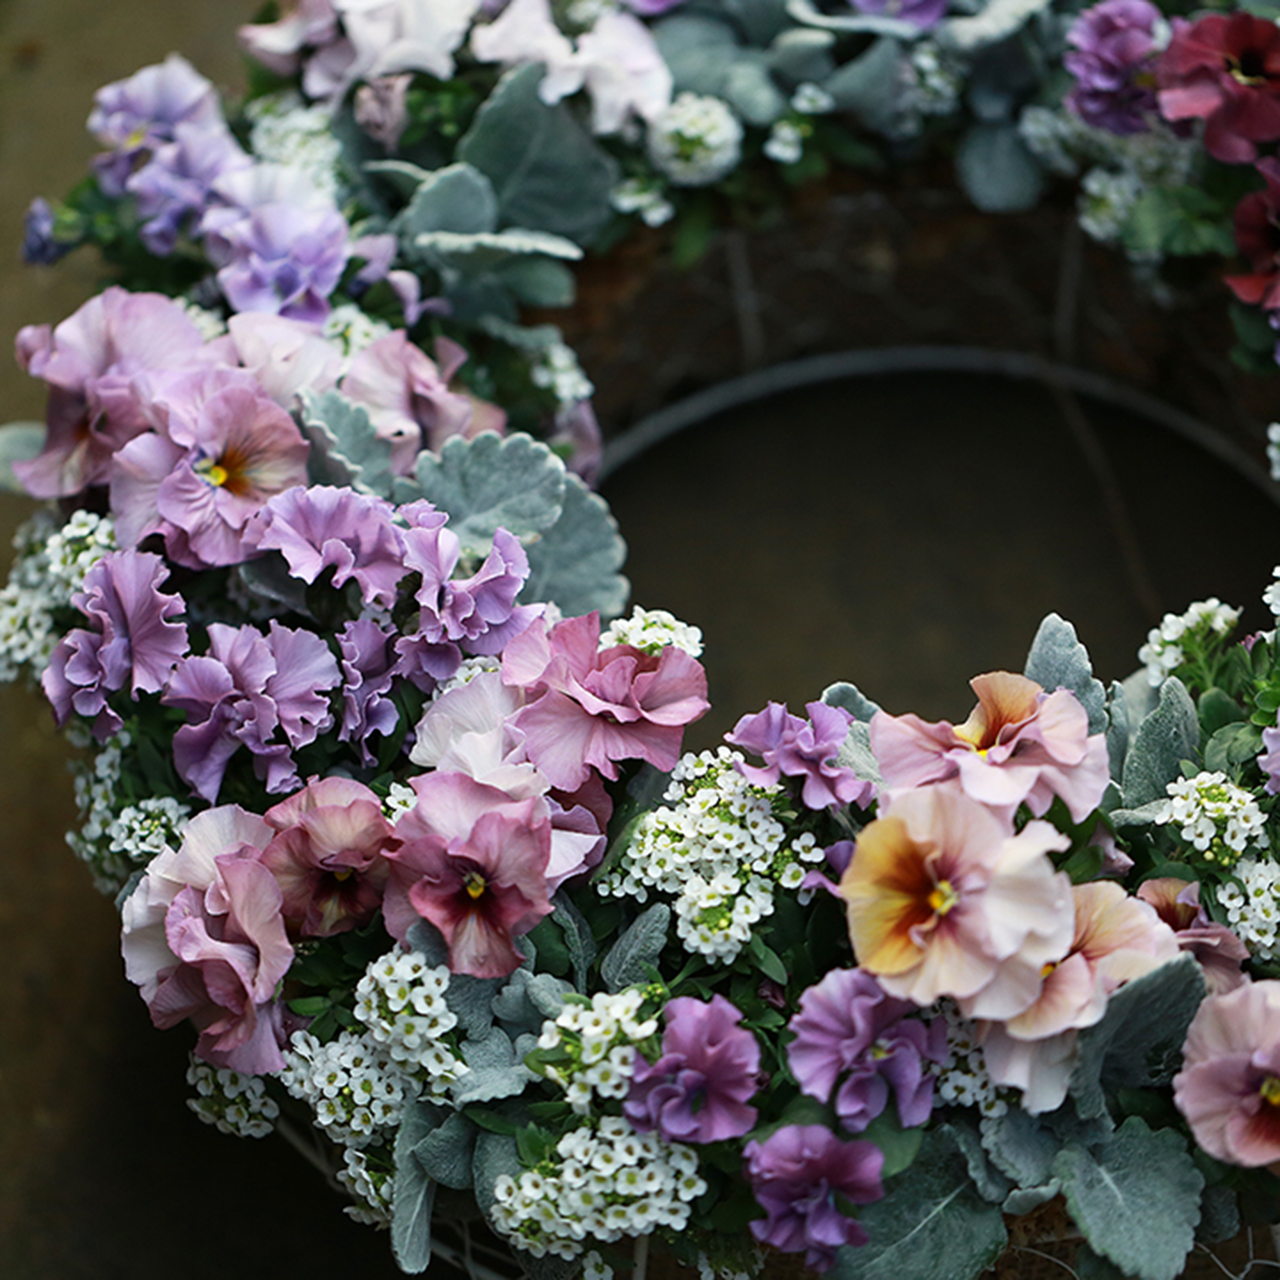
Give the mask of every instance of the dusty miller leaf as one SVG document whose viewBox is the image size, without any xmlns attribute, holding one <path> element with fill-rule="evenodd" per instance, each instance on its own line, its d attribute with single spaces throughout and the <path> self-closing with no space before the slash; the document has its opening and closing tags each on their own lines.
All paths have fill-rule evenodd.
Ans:
<svg viewBox="0 0 1280 1280">
<path fill-rule="evenodd" d="M 667 904 L 657 903 L 648 908 L 628 926 L 602 961 L 601 976 L 608 990 L 614 994 L 634 984 L 648 981 L 648 968 L 655 967 L 666 942 L 671 912 Z"/>
<path fill-rule="evenodd" d="M 1072 624 L 1055 613 L 1050 613 L 1042 621 L 1030 648 L 1024 668 L 1026 677 L 1038 683 L 1049 693 L 1061 687 L 1073 693 L 1088 713 L 1088 730 L 1090 734 L 1101 732 L 1107 728 L 1106 703 L 1104 687 L 1093 675 L 1092 663 Z"/>
<path fill-rule="evenodd" d="M 1171 677 L 1160 687 L 1158 704 L 1138 727 L 1125 762 L 1122 787 L 1124 807 L 1133 811 L 1152 801 L 1165 798 L 1167 784 L 1181 776 L 1181 761 L 1195 758 L 1199 748 L 1200 730 L 1195 704 L 1179 679 Z"/>
</svg>

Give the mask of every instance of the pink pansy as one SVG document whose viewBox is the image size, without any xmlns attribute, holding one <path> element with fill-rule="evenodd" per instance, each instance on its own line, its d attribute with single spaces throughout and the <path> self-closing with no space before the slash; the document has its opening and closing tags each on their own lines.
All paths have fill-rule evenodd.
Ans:
<svg viewBox="0 0 1280 1280">
<path fill-rule="evenodd" d="M 1162 921 L 1172 929 L 1179 948 L 1192 954 L 1200 965 L 1210 994 L 1222 994 L 1245 984 L 1249 980 L 1240 967 L 1250 957 L 1246 945 L 1226 926 L 1212 922 L 1199 903 L 1199 881 L 1164 877 L 1145 881 L 1136 890 L 1137 896 L 1152 906 Z"/>
<path fill-rule="evenodd" d="M 439 930 L 449 949 L 449 968 L 454 972 L 481 977 L 502 977 L 518 968 L 523 959 L 513 942 L 551 911 L 546 876 L 552 831 L 545 803 L 537 796 L 515 802 L 504 792 L 457 773 L 436 772 L 412 781 L 419 802 L 398 821 L 396 835 L 405 843 L 388 853 L 392 868 L 383 909 L 387 930 L 402 943 L 416 919 L 426 919 Z"/>
<path fill-rule="evenodd" d="M 309 446 L 288 414 L 269 398 L 246 371 L 222 368 L 179 378 L 156 385 L 154 411 L 167 427 L 167 433 L 139 436 L 118 452 L 112 467 L 112 507 L 117 519 L 117 536 L 124 545 L 135 544 L 151 532 L 162 532 L 170 558 L 192 569 L 241 563 L 257 554 L 245 540 L 245 526 L 267 500 L 291 487 L 305 483 Z"/>
<path fill-rule="evenodd" d="M 912 787 L 954 780 L 967 795 L 1009 817 L 1024 802 L 1037 817 L 1047 812 L 1055 795 L 1064 801 L 1074 822 L 1080 822 L 1098 805 L 1109 781 L 1109 766 L 1104 734 L 1089 735 L 1087 713 L 1073 694 L 1063 688 L 1047 695 L 1035 681 L 1004 671 L 977 676 L 970 682 L 980 701 L 965 723 L 956 727 L 945 721 L 929 723 L 912 714 L 895 717 L 879 711 L 870 723 L 871 746 L 888 788 Z"/>
<path fill-rule="evenodd" d="M 1186 1119 L 1198 1144 L 1210 1155 L 1228 1163 L 1248 1167 L 1268 1166 L 1280 1173 L 1280 982 L 1268 980 L 1250 983 L 1231 992 L 1207 997 L 1200 1005 L 1188 1031 L 1183 1051 L 1183 1069 L 1173 1080 L 1175 1103 Z"/>
<path fill-rule="evenodd" d="M 985 807 L 948 788 L 924 788 L 896 796 L 887 812 L 862 830 L 839 886 L 846 903 L 852 944 L 860 967 L 876 976 L 887 993 L 926 1006 L 945 995 L 958 999 L 966 1016 L 1006 1018 L 1026 1010 L 1040 994 L 1043 968 L 1064 958 L 1074 933 L 1070 880 L 1045 855 L 1067 848 L 1068 839 L 1045 822 L 1032 821 L 1017 836 Z"/>
<path fill-rule="evenodd" d="M 192 319 L 172 300 L 156 293 L 131 293 L 114 286 L 91 300 L 51 331 L 48 326 L 28 326 L 19 332 L 16 344 L 18 362 L 27 372 L 50 383 L 46 442 L 38 457 L 13 464 L 15 473 L 31 495 L 46 498 L 74 496 L 89 486 L 106 483 L 113 454 L 149 427 L 135 382 L 136 375 L 149 371 L 189 369 L 216 363 L 217 348 L 206 345 Z"/>
<path fill-rule="evenodd" d="M 598 612 L 560 622 L 548 632 L 535 624 L 510 641 L 503 654 L 503 682 L 523 688 L 530 702 L 515 714 L 514 723 L 525 735 L 528 756 L 557 789 L 573 790 L 587 780 L 593 767 L 610 780 L 617 777 L 616 761 L 640 758 L 663 770 L 672 769 L 679 758 L 684 726 L 700 717 L 708 708 L 705 671 L 697 660 L 673 645 L 653 656 L 626 644 L 598 650 L 600 623 Z"/>
<path fill-rule="evenodd" d="M 228 322 L 229 334 L 240 363 L 251 373 L 267 395 L 283 408 L 291 409 L 300 392 L 304 390 L 316 395 L 335 387 L 345 365 L 344 355 L 321 335 L 318 327 L 303 321 L 263 312 L 249 312 L 231 316 Z"/>
<path fill-rule="evenodd" d="M 312 779 L 304 789 L 268 810 L 264 818 L 276 833 L 260 858 L 275 878 L 283 895 L 282 912 L 287 925 L 301 937 L 327 937 L 367 923 L 379 909 L 388 872 L 386 853 L 399 843 L 376 794 L 352 778 Z"/>
<path fill-rule="evenodd" d="M 166 1029 L 189 1017 L 201 1031 L 196 1055 L 216 1065 L 258 1075 L 283 1068 L 281 1011 L 275 994 L 294 957 L 281 914 L 282 895 L 276 881 L 258 859 L 272 831 L 262 819 L 233 805 L 198 814 L 188 825 L 180 850 L 166 850 L 153 861 L 142 881 L 124 904 L 122 949 L 129 978 L 139 985 L 155 1025 Z"/>
<path fill-rule="evenodd" d="M 1033 1114 L 1056 1109 L 1066 1096 L 1078 1031 L 1101 1020 L 1111 994 L 1120 986 L 1179 956 L 1179 949 L 1172 931 L 1149 904 L 1131 896 L 1113 882 L 1100 881 L 1074 886 L 1075 934 L 1068 955 L 1047 969 L 1041 994 L 1029 1008 L 1002 1023 L 992 1023 L 982 1029 L 985 1060 L 994 1081 L 1022 1089 L 1024 1107 Z"/>
<path fill-rule="evenodd" d="M 458 345 L 441 338 L 436 345 L 437 362 L 410 341 L 402 329 L 372 343 L 353 358 L 340 388 L 345 396 L 366 409 L 379 437 L 392 443 L 392 469 L 398 474 L 409 474 L 421 449 L 439 450 L 445 440 L 455 435 L 470 438 L 484 430 L 505 430 L 505 413 L 477 414 L 471 397 L 449 389 L 449 380 L 467 357 Z"/>
<path fill-rule="evenodd" d="M 409 757 L 414 763 L 435 769 L 460 772 L 505 792 L 514 800 L 546 795 L 551 783 L 528 761 L 523 735 L 511 719 L 523 704 L 521 691 L 504 685 L 497 671 L 479 674 L 463 686 L 448 691 L 432 701 L 417 726 L 416 741 Z M 550 893 L 568 879 L 595 865 L 602 858 L 611 805 L 597 777 L 598 795 L 546 797 L 553 829 L 546 875 Z"/>
</svg>

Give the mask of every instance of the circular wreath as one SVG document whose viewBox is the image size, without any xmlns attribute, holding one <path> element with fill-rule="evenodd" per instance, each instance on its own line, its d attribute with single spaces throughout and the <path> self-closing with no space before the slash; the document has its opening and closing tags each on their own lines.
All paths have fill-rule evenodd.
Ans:
<svg viewBox="0 0 1280 1280">
<path fill-rule="evenodd" d="M 24 256 L 48 265 L 80 245 L 96 246 L 118 279 L 64 321 L 19 332 L 18 362 L 50 388 L 46 422 L 3 429 L 7 480 L 50 506 L 25 525 L 0 609 L 0 675 L 36 680 L 83 754 L 74 849 L 122 909 L 125 966 L 159 1028 L 194 1023 L 193 1110 L 245 1138 L 315 1129 L 320 1157 L 409 1273 L 441 1254 L 477 1269 L 466 1222 L 482 1216 L 531 1276 L 645 1270 L 652 1239 L 704 1274 L 755 1275 L 769 1249 L 848 1276 L 975 1277 L 1009 1245 L 1006 1221 L 1060 1203 L 1093 1266 L 1172 1280 L 1195 1245 L 1280 1216 L 1280 1021 L 1274 795 L 1280 787 L 1280 655 L 1272 631 L 1230 642 L 1240 612 L 1210 599 L 1154 627 L 1131 680 L 1104 687 L 1069 622 L 1047 617 L 1022 669 L 974 676 L 975 709 L 962 724 L 887 713 L 853 684 L 834 683 L 797 715 L 779 702 L 742 716 L 717 750 L 682 754 L 683 730 L 708 710 L 699 631 L 661 610 L 626 611 L 623 540 L 594 485 L 604 456 L 588 375 L 548 313 L 575 303 L 574 263 L 654 227 L 673 262 L 696 263 L 718 225 L 769 226 L 808 184 L 864 193 L 889 166 L 947 164 L 979 210 L 1015 213 L 1077 174 L 1082 232 L 1121 245 L 1147 289 L 1176 292 L 1175 257 L 1244 256 L 1227 280 L 1241 364 L 1274 366 L 1280 133 L 1280 33 L 1263 16 L 1163 14 L 1144 0 L 1107 0 L 1077 13 L 1023 0 L 821 9 L 808 0 L 659 3 L 306 0 L 242 31 L 251 89 L 234 109 L 179 55 L 98 90 L 88 125 L 104 151 L 65 203 L 31 205 Z"/>
</svg>

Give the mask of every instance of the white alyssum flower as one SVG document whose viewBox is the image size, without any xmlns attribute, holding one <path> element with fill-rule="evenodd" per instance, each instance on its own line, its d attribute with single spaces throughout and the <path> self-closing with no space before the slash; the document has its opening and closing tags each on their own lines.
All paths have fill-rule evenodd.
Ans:
<svg viewBox="0 0 1280 1280">
<path fill-rule="evenodd" d="M 1119 239 L 1143 190 L 1141 180 L 1132 171 L 1114 171 L 1097 165 L 1083 176 L 1077 204 L 1077 218 L 1082 229 L 1093 239 L 1104 244 Z"/>
<path fill-rule="evenodd" d="M 1182 838 L 1195 850 L 1194 860 L 1230 868 L 1246 851 L 1267 849 L 1269 842 L 1265 827 L 1265 818 L 1253 794 L 1229 781 L 1223 772 L 1201 772 L 1192 778 L 1175 780 L 1167 785 L 1168 800 L 1156 819 L 1157 823 L 1176 825 Z"/>
<path fill-rule="evenodd" d="M 942 49 L 936 41 L 925 39 L 914 44 L 900 66 L 901 80 L 894 133 L 907 138 L 916 135 L 922 130 L 924 117 L 951 115 L 957 111 L 964 84 L 964 72 L 957 60 Z"/>
<path fill-rule="evenodd" d="M 1269 464 L 1271 478 L 1275 481 L 1280 482 L 1280 422 L 1271 422 L 1267 428 L 1267 456 Z"/>
<path fill-rule="evenodd" d="M 166 848 L 177 848 L 181 843 L 184 829 L 191 814 L 190 807 L 172 797 L 146 797 L 134 804 L 126 805 L 110 823 L 105 833 L 109 853 L 123 858 L 134 867 L 144 867 Z"/>
<path fill-rule="evenodd" d="M 836 109 L 836 100 L 828 91 L 811 82 L 803 82 L 797 86 L 792 95 L 790 102 L 791 109 L 799 114 L 808 115 L 824 114 Z"/>
<path fill-rule="evenodd" d="M 373 1141 L 379 1132 L 398 1126 L 405 1105 L 418 1095 L 419 1083 L 393 1062 L 384 1047 L 344 1029 L 335 1039 L 323 1044 L 307 1031 L 295 1031 L 285 1054 L 286 1065 L 279 1077 L 292 1096 L 309 1104 L 322 1131 L 338 1144 L 362 1147 Z"/>
<path fill-rule="evenodd" d="M 370 1038 L 397 1066 L 420 1081 L 434 1095 L 440 1095 L 469 1068 L 456 1054 L 456 1036 L 452 1034 L 458 1019 L 444 998 L 451 979 L 446 965 L 431 966 L 422 954 L 399 945 L 372 963 L 356 987 L 355 1016 L 368 1027 Z"/>
<path fill-rule="evenodd" d="M 780 164 L 795 164 L 803 157 L 805 133 L 796 122 L 783 119 L 776 122 L 772 127 L 770 134 L 763 147 L 764 155 Z"/>
<path fill-rule="evenodd" d="M 599 648 L 603 650 L 621 644 L 626 644 L 655 655 L 668 646 L 674 646 L 695 657 L 700 657 L 703 651 L 703 639 L 701 630 L 678 619 L 667 610 L 646 610 L 637 605 L 629 618 L 617 618 L 600 635 Z"/>
<path fill-rule="evenodd" d="M 188 1100 L 188 1107 L 205 1123 L 215 1126 L 220 1132 L 234 1136 L 260 1138 L 273 1132 L 279 1113 L 278 1104 L 266 1094 L 266 1083 L 262 1077 L 243 1074 L 227 1068 L 218 1068 L 192 1057 L 186 1076 L 188 1084 L 195 1088 L 197 1096 Z"/>
<path fill-rule="evenodd" d="M 342 147 L 333 130 L 330 110 L 322 105 L 306 106 L 296 93 L 291 91 L 260 97 L 249 104 L 245 111 L 251 122 L 250 147 L 257 159 L 300 172 L 317 192 L 335 203 L 339 202 L 343 186 L 341 178 Z"/>
<path fill-rule="evenodd" d="M 445 693 L 468 684 L 477 676 L 483 673 L 501 671 L 501 661 L 495 657 L 470 656 L 464 658 L 453 675 L 440 682 L 432 692 L 432 700 L 437 699 Z"/>
<path fill-rule="evenodd" d="M 355 304 L 345 304 L 332 309 L 323 321 L 322 336 L 341 347 L 346 356 L 352 357 L 393 331 L 390 325 L 367 314 Z"/>
<path fill-rule="evenodd" d="M 344 1214 L 359 1223 L 384 1228 L 390 1226 L 394 1193 L 394 1176 L 390 1155 L 382 1145 L 372 1144 L 366 1149 L 348 1147 L 343 1150 L 344 1167 L 336 1173 L 337 1180 L 356 1202 L 344 1208 Z"/>
<path fill-rule="evenodd" d="M 647 142 L 648 153 L 655 166 L 675 184 L 685 186 L 702 186 L 718 181 L 736 167 L 741 157 L 743 127 L 731 108 L 721 99 L 684 92 L 650 125 Z"/>
<path fill-rule="evenodd" d="M 1238 622 L 1241 610 L 1223 604 L 1216 597 L 1194 603 L 1182 614 L 1166 614 L 1159 625 L 1148 633 L 1147 643 L 1138 650 L 1138 659 L 1146 669 L 1148 680 L 1152 687 L 1157 687 L 1187 659 L 1186 644 L 1191 641 L 1226 636 Z"/>
<path fill-rule="evenodd" d="M 675 207 L 666 197 L 661 183 L 641 178 L 633 178 L 622 181 L 610 194 L 610 203 L 615 210 L 623 214 L 637 213 L 647 226 L 656 228 L 668 222 L 675 214 Z"/>
<path fill-rule="evenodd" d="M 975 1036 L 973 1023 L 962 1016 L 952 1002 L 943 1000 L 939 1005 L 947 1024 L 947 1059 L 937 1070 L 936 1092 L 939 1098 L 953 1105 L 977 1108 L 984 1118 L 994 1120 L 1004 1115 L 1009 1109 L 1008 1098 L 1013 1091 L 1002 1090 L 992 1080 L 986 1065 L 983 1051 Z"/>
<path fill-rule="evenodd" d="M 179 297 L 174 300 L 180 305 L 194 324 L 205 342 L 210 342 L 225 335 L 228 331 L 225 321 L 221 315 L 200 305 L 189 298 Z"/>
<path fill-rule="evenodd" d="M 388 794 L 383 801 L 383 810 L 385 815 L 393 824 L 417 804 L 417 794 L 410 785 L 393 781 L 389 788 Z"/>
<path fill-rule="evenodd" d="M 1275 960 L 1280 951 L 1277 941 L 1277 930 L 1280 925 L 1280 865 L 1267 858 L 1244 857 L 1234 866 L 1233 875 L 1241 883 L 1227 882 L 1217 888 L 1218 903 L 1226 910 L 1228 924 L 1255 957 L 1265 960 Z"/>
<path fill-rule="evenodd" d="M 594 393 L 595 387 L 583 370 L 573 349 L 564 342 L 553 342 L 544 347 L 530 370 L 531 379 L 537 387 L 551 390 L 562 408 L 590 398 Z"/>
<path fill-rule="evenodd" d="M 1275 616 L 1280 620 L 1280 564 L 1273 569 L 1273 581 L 1264 591 L 1262 597 L 1263 601 Z"/>
<path fill-rule="evenodd" d="M 97 744 L 86 729 L 68 735 L 74 745 L 84 749 L 90 754 L 72 764 L 75 798 L 80 818 L 80 829 L 67 833 L 66 840 L 75 855 L 89 867 L 97 891 L 112 896 L 116 895 L 140 866 L 113 836 L 112 828 L 127 807 L 119 793 L 125 751 L 133 745 L 129 730 L 123 728 L 105 744 Z"/>
<path fill-rule="evenodd" d="M 505 1174 L 495 1182 L 492 1218 L 495 1229 L 538 1258 L 553 1255 L 570 1261 L 592 1251 L 591 1245 L 650 1233 L 660 1228 L 680 1233 L 687 1225 L 693 1200 L 705 1192 L 706 1184 L 698 1172 L 698 1154 L 686 1145 L 663 1142 L 656 1133 L 636 1134 L 622 1117 L 606 1116 L 562 1136 L 552 1154 L 516 1178 Z M 593 1274 L 604 1275 L 599 1258 L 591 1263 Z"/>
<path fill-rule="evenodd" d="M 716 753 L 686 754 L 675 768 L 662 805 L 642 817 L 631 843 L 596 887 L 601 894 L 646 901 L 654 893 L 673 900 L 677 934 L 688 950 L 729 964 L 750 941 L 755 923 L 773 913 L 776 887 L 799 885 L 792 865 L 820 862 L 824 855 L 811 833 L 802 833 L 788 844 L 782 818 L 789 815 L 789 798 L 783 787 L 754 787 L 734 767 L 745 758 L 723 746 Z"/>
</svg>

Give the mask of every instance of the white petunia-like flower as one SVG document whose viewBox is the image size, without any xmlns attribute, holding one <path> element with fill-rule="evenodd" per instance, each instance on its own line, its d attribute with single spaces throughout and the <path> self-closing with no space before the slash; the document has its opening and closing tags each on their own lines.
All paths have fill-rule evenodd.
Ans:
<svg viewBox="0 0 1280 1280">
<path fill-rule="evenodd" d="M 731 108 L 722 99 L 685 92 L 677 96 L 668 108 L 650 124 L 647 141 L 648 153 L 655 166 L 676 185 L 689 186 L 708 185 L 727 175 L 740 162 L 743 127 Z"/>
</svg>

